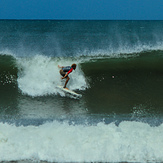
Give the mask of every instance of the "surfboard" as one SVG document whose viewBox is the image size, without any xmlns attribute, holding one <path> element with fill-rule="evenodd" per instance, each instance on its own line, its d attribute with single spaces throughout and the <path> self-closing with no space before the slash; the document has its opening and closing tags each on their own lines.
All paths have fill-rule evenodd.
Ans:
<svg viewBox="0 0 163 163">
<path fill-rule="evenodd" d="M 63 86 L 58 85 L 57 88 L 58 88 L 65 92 L 75 96 L 81 97 L 82 95 L 77 93 L 73 91 L 68 89 L 69 88 L 63 88 Z"/>
</svg>

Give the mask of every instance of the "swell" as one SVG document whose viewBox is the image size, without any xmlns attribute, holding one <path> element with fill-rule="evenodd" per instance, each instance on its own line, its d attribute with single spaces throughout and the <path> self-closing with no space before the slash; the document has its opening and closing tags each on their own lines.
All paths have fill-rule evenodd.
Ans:
<svg viewBox="0 0 163 163">
<path fill-rule="evenodd" d="M 57 85 L 62 85 L 58 71 L 58 64 L 65 66 L 70 65 L 73 63 L 77 63 L 78 67 L 76 71 L 71 76 L 71 80 L 69 83 L 69 88 L 73 90 L 86 90 L 86 88 L 90 88 L 94 89 L 95 84 L 97 88 L 103 83 L 102 87 L 107 88 L 109 83 L 114 80 L 113 84 L 119 81 L 122 85 L 126 85 L 126 82 L 131 82 L 131 78 L 133 80 L 131 85 L 134 86 L 134 82 L 138 82 L 138 85 L 148 79 L 150 79 L 152 86 L 154 82 L 153 80 L 156 79 L 156 83 L 162 80 L 162 74 L 163 68 L 162 66 L 163 62 L 162 57 L 163 52 L 159 50 L 156 51 L 151 51 L 139 53 L 127 54 L 122 54 L 116 57 L 105 57 L 107 56 L 99 57 L 94 56 L 74 57 L 50 57 L 39 55 L 32 57 L 20 58 L 16 58 L 10 55 L 0 55 L 0 62 L 1 84 L 3 85 L 9 83 L 16 84 L 21 92 L 31 96 L 43 96 L 47 94 L 58 94 L 57 90 L 50 91 Z M 97 96 L 99 94 L 94 92 Z M 131 86 L 130 89 L 134 89 Z"/>
<path fill-rule="evenodd" d="M 163 96 L 162 93 L 163 83 L 162 85 L 163 78 L 162 55 L 158 55 L 158 51 L 154 52 L 147 53 L 143 53 L 137 57 L 125 58 L 110 58 L 106 59 L 94 60 L 94 62 L 82 63 L 82 69 L 85 75 L 89 79 L 90 89 L 87 89 L 85 95 L 87 99 L 90 108 L 95 108 L 91 112 L 98 113 L 100 107 L 100 111 L 104 113 L 111 113 L 126 114 L 130 113 L 133 108 L 144 110 L 145 114 L 149 116 L 153 114 L 158 114 L 163 115 L 162 108 L 163 104 L 162 100 Z"/>
<path fill-rule="evenodd" d="M 119 71 L 127 71 L 131 70 L 136 71 L 140 71 L 144 70 L 149 71 L 158 71 L 162 72 L 163 68 L 162 66 L 163 62 L 163 51 L 159 50 L 155 50 L 151 51 L 147 51 L 139 53 L 132 53 L 131 55 L 127 54 L 123 54 L 117 55 L 115 58 L 114 56 L 110 57 L 106 56 L 100 57 L 92 57 L 88 59 L 90 60 L 84 59 L 82 61 L 82 67 L 83 69 L 86 73 L 93 70 L 93 71 L 95 70 L 94 74 L 95 72 L 96 74 L 96 70 L 103 70 L 108 72 Z"/>
<path fill-rule="evenodd" d="M 106 67 L 106 62 L 107 64 L 108 69 L 112 69 L 118 68 L 120 69 L 133 67 L 138 68 L 147 67 L 152 69 L 155 68 L 162 68 L 161 63 L 162 65 L 163 51 L 161 50 L 148 50 L 146 51 L 137 52 L 129 53 L 121 53 L 106 55 L 108 54 L 97 52 L 96 54 L 90 53 L 88 55 L 82 54 L 84 55 L 78 56 L 79 55 L 72 57 L 73 56 L 67 57 L 56 57 L 50 56 L 52 57 L 48 57 L 44 56 L 49 60 L 55 60 L 59 63 L 61 60 L 66 61 L 66 60 L 70 60 L 70 62 L 77 62 L 87 68 L 87 64 L 88 65 L 92 66 L 92 64 L 101 64 L 100 68 L 99 66 L 98 68 L 100 69 L 102 65 L 102 61 Z M 10 54 L 4 54 L 0 53 L 0 73 L 2 74 L 7 72 L 17 77 L 19 71 L 20 72 L 21 70 L 20 65 L 18 61 L 22 58 L 22 62 L 23 62 L 23 58 L 26 58 L 25 61 L 29 60 L 38 56 L 43 56 L 41 55 L 36 55 L 32 57 L 20 57 L 16 57 Z"/>
</svg>

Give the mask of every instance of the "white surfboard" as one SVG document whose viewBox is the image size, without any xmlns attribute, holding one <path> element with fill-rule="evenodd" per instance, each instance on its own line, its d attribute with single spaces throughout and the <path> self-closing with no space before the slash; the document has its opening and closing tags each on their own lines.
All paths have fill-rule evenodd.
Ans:
<svg viewBox="0 0 163 163">
<path fill-rule="evenodd" d="M 63 86 L 58 85 L 57 87 L 63 91 L 71 94 L 76 96 L 81 97 L 82 95 L 77 93 L 73 91 L 68 89 L 69 88 L 63 88 Z"/>
</svg>

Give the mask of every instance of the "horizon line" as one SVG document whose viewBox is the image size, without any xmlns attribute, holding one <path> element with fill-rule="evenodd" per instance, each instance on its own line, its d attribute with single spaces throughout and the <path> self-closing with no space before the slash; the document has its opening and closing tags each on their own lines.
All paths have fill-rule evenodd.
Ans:
<svg viewBox="0 0 163 163">
<path fill-rule="evenodd" d="M 46 18 L 48 19 L 42 18 L 13 18 L 15 19 L 11 18 L 9 18 L 3 19 L 5 18 L 0 18 L 0 20 L 16 20 L 18 21 L 25 20 L 29 21 L 27 20 L 44 20 L 42 21 L 46 20 L 45 21 L 49 20 L 54 21 L 163 21 L 162 19 L 56 19 Z"/>
</svg>

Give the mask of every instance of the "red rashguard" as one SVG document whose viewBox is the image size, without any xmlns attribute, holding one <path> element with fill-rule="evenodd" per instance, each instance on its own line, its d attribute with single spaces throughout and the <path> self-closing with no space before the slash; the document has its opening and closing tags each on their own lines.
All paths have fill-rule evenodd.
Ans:
<svg viewBox="0 0 163 163">
<path fill-rule="evenodd" d="M 71 68 L 67 73 L 67 75 L 73 71 L 73 68 Z"/>
</svg>

